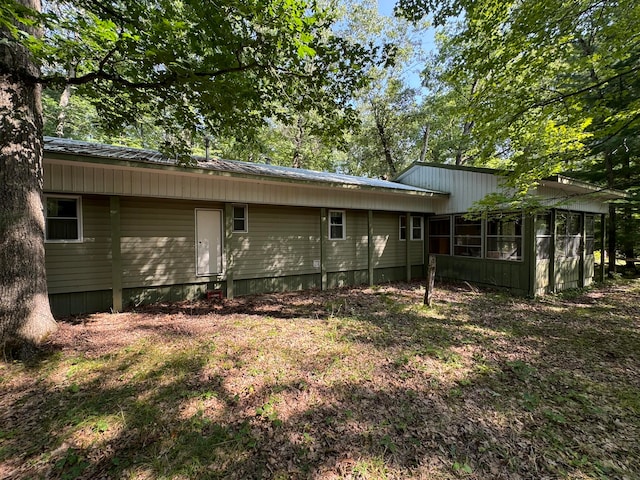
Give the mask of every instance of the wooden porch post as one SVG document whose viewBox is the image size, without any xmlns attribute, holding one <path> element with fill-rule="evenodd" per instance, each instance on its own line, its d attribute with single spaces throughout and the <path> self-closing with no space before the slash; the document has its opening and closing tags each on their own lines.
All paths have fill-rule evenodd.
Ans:
<svg viewBox="0 0 640 480">
<path fill-rule="evenodd" d="M 411 251 L 410 246 L 412 229 L 411 228 L 411 216 L 409 212 L 406 212 L 406 246 L 405 256 L 406 272 L 406 281 L 409 282 L 411 281 L 411 255 L 410 257 Z"/>
<path fill-rule="evenodd" d="M 533 214 L 524 216 L 524 232 L 522 238 L 523 243 L 522 248 L 525 263 L 528 265 L 527 273 L 529 286 L 528 293 L 530 297 L 535 297 L 537 290 L 537 250 L 536 245 L 537 241 L 536 220 L 535 214 Z"/>
<path fill-rule="evenodd" d="M 605 248 L 607 239 L 606 240 L 607 224 L 607 218 L 606 214 L 601 214 L 601 251 L 600 274 L 600 281 L 604 283 L 606 271 L 606 253 L 607 253 Z"/>
<path fill-rule="evenodd" d="M 328 226 L 327 209 L 322 207 L 321 211 L 320 240 L 321 260 L 320 258 L 321 270 L 321 290 L 325 290 L 329 287 L 327 286 L 328 281 L 326 269 L 326 258 L 327 254 L 326 252 L 328 237 Z"/>
<path fill-rule="evenodd" d="M 375 248 L 373 236 L 374 236 L 373 229 L 373 211 L 369 209 L 368 214 L 368 273 L 368 281 L 370 286 L 374 285 L 374 262 Z"/>
<path fill-rule="evenodd" d="M 549 289 L 550 293 L 554 293 L 556 290 L 555 272 L 556 268 L 556 210 L 552 208 L 550 218 L 550 230 L 551 234 L 550 245 L 550 249 L 549 256 L 550 254 L 549 269 Z"/>
<path fill-rule="evenodd" d="M 121 238 L 120 198 L 115 196 L 110 196 L 110 224 L 111 246 L 112 278 L 112 308 L 114 312 L 122 311 L 123 307 L 122 274 Z"/>
<path fill-rule="evenodd" d="M 234 262 L 232 250 L 233 228 L 233 204 L 227 203 L 224 210 L 224 237 L 225 241 L 224 243 L 225 259 L 226 293 L 226 297 L 230 299 L 234 299 L 234 283 L 233 266 Z"/>
<path fill-rule="evenodd" d="M 579 287 L 582 288 L 585 286 L 585 274 L 586 270 L 585 266 L 586 256 L 586 216 L 585 212 L 581 212 L 580 216 L 581 226 L 580 250 L 579 279 Z"/>
</svg>

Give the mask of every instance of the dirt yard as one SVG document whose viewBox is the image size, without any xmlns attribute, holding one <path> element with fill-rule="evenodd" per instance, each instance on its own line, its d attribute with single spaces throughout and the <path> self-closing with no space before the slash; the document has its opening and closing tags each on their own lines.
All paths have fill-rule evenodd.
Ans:
<svg viewBox="0 0 640 480">
<path fill-rule="evenodd" d="M 60 321 L 60 329 L 35 363 L 0 362 L 0 478 L 24 479 L 121 478 L 140 479 L 245 478 L 309 478 L 556 479 L 640 479 L 640 283 L 639 279 L 591 290 L 530 300 L 461 285 L 439 285 L 431 309 L 421 306 L 424 290 L 420 284 L 396 284 L 377 287 L 256 296 L 230 300 L 159 305 L 120 314 L 100 314 Z"/>
</svg>

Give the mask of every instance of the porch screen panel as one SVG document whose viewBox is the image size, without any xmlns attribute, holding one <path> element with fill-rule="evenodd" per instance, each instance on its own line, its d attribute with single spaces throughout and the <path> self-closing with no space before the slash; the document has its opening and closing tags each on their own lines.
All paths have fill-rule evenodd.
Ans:
<svg viewBox="0 0 640 480">
<path fill-rule="evenodd" d="M 486 258 L 516 261 L 522 260 L 522 231 L 523 225 L 522 218 L 489 219 L 487 222 L 487 232 L 486 237 L 487 245 Z"/>
<path fill-rule="evenodd" d="M 451 233 L 451 217 L 435 217 L 429 219 L 429 253 L 434 254 L 450 255 Z"/>
<path fill-rule="evenodd" d="M 570 258 L 577 258 L 580 254 L 581 226 L 581 216 L 579 213 L 565 212 L 558 212 L 556 216 L 556 222 L 557 244 L 556 252 L 559 257 Z"/>
<path fill-rule="evenodd" d="M 592 215 L 585 215 L 585 255 L 593 255 L 595 247 L 595 217 Z"/>
<path fill-rule="evenodd" d="M 537 259 L 542 260 L 550 259 L 551 240 L 552 236 L 551 231 L 551 213 L 537 214 L 535 219 L 536 241 L 536 255 Z"/>
<path fill-rule="evenodd" d="M 475 257 L 481 258 L 482 254 L 482 223 L 480 219 L 476 220 L 468 220 L 461 216 L 454 216 L 454 255 L 458 256 Z"/>
</svg>

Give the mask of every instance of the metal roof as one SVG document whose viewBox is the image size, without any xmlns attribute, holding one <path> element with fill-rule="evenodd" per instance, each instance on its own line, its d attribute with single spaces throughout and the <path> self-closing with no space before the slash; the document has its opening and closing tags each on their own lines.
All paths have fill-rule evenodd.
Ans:
<svg viewBox="0 0 640 480">
<path fill-rule="evenodd" d="M 311 182 L 400 191 L 432 195 L 448 195 L 448 193 L 416 187 L 395 182 L 336 173 L 315 171 L 303 169 L 214 158 L 207 160 L 201 157 L 192 157 L 192 164 L 185 165 L 185 168 L 194 168 L 254 176 L 259 177 L 267 177 L 305 182 Z M 111 159 L 115 161 L 124 161 L 164 165 L 181 166 L 179 163 L 154 150 L 133 148 L 53 137 L 44 137 L 44 147 L 45 153 L 51 153 Z"/>
</svg>

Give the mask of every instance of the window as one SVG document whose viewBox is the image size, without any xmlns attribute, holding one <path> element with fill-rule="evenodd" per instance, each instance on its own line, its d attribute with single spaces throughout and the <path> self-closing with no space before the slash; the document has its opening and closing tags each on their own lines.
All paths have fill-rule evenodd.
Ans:
<svg viewBox="0 0 640 480">
<path fill-rule="evenodd" d="M 556 252 L 558 257 L 573 258 L 580 256 L 581 229 L 581 214 L 568 212 L 558 212 L 556 215 L 556 231 L 557 239 Z"/>
<path fill-rule="evenodd" d="M 454 255 L 458 256 L 475 257 L 482 257 L 482 223 L 480 219 L 474 220 L 468 220 L 461 216 L 454 216 Z"/>
<path fill-rule="evenodd" d="M 81 214 L 81 208 L 80 197 L 60 196 L 45 196 L 45 240 L 51 242 L 77 242 L 82 241 Z"/>
<path fill-rule="evenodd" d="M 450 247 L 451 231 L 450 227 L 451 223 L 451 219 L 448 217 L 433 217 L 429 218 L 429 253 L 448 255 L 450 254 Z"/>
<path fill-rule="evenodd" d="M 411 222 L 411 237 L 410 235 L 411 240 L 423 240 L 423 218 L 420 216 L 410 216 Z M 399 216 L 399 238 L 401 241 L 406 240 L 407 236 L 407 228 L 406 215 Z"/>
<path fill-rule="evenodd" d="M 247 217 L 247 205 L 233 205 L 233 232 L 248 232 Z"/>
<path fill-rule="evenodd" d="M 343 211 L 329 210 L 329 239 L 334 240 L 343 240 L 346 238 L 345 217 L 345 212 Z"/>
<path fill-rule="evenodd" d="M 535 220 L 536 242 L 536 256 L 538 260 L 545 260 L 550 258 L 551 240 L 552 237 L 551 232 L 551 213 L 537 214 Z"/>
<path fill-rule="evenodd" d="M 417 216 L 411 216 L 411 240 L 423 240 L 423 217 Z"/>
<path fill-rule="evenodd" d="M 487 219 L 486 244 L 486 258 L 516 261 L 522 260 L 522 218 L 514 219 Z"/>
</svg>

